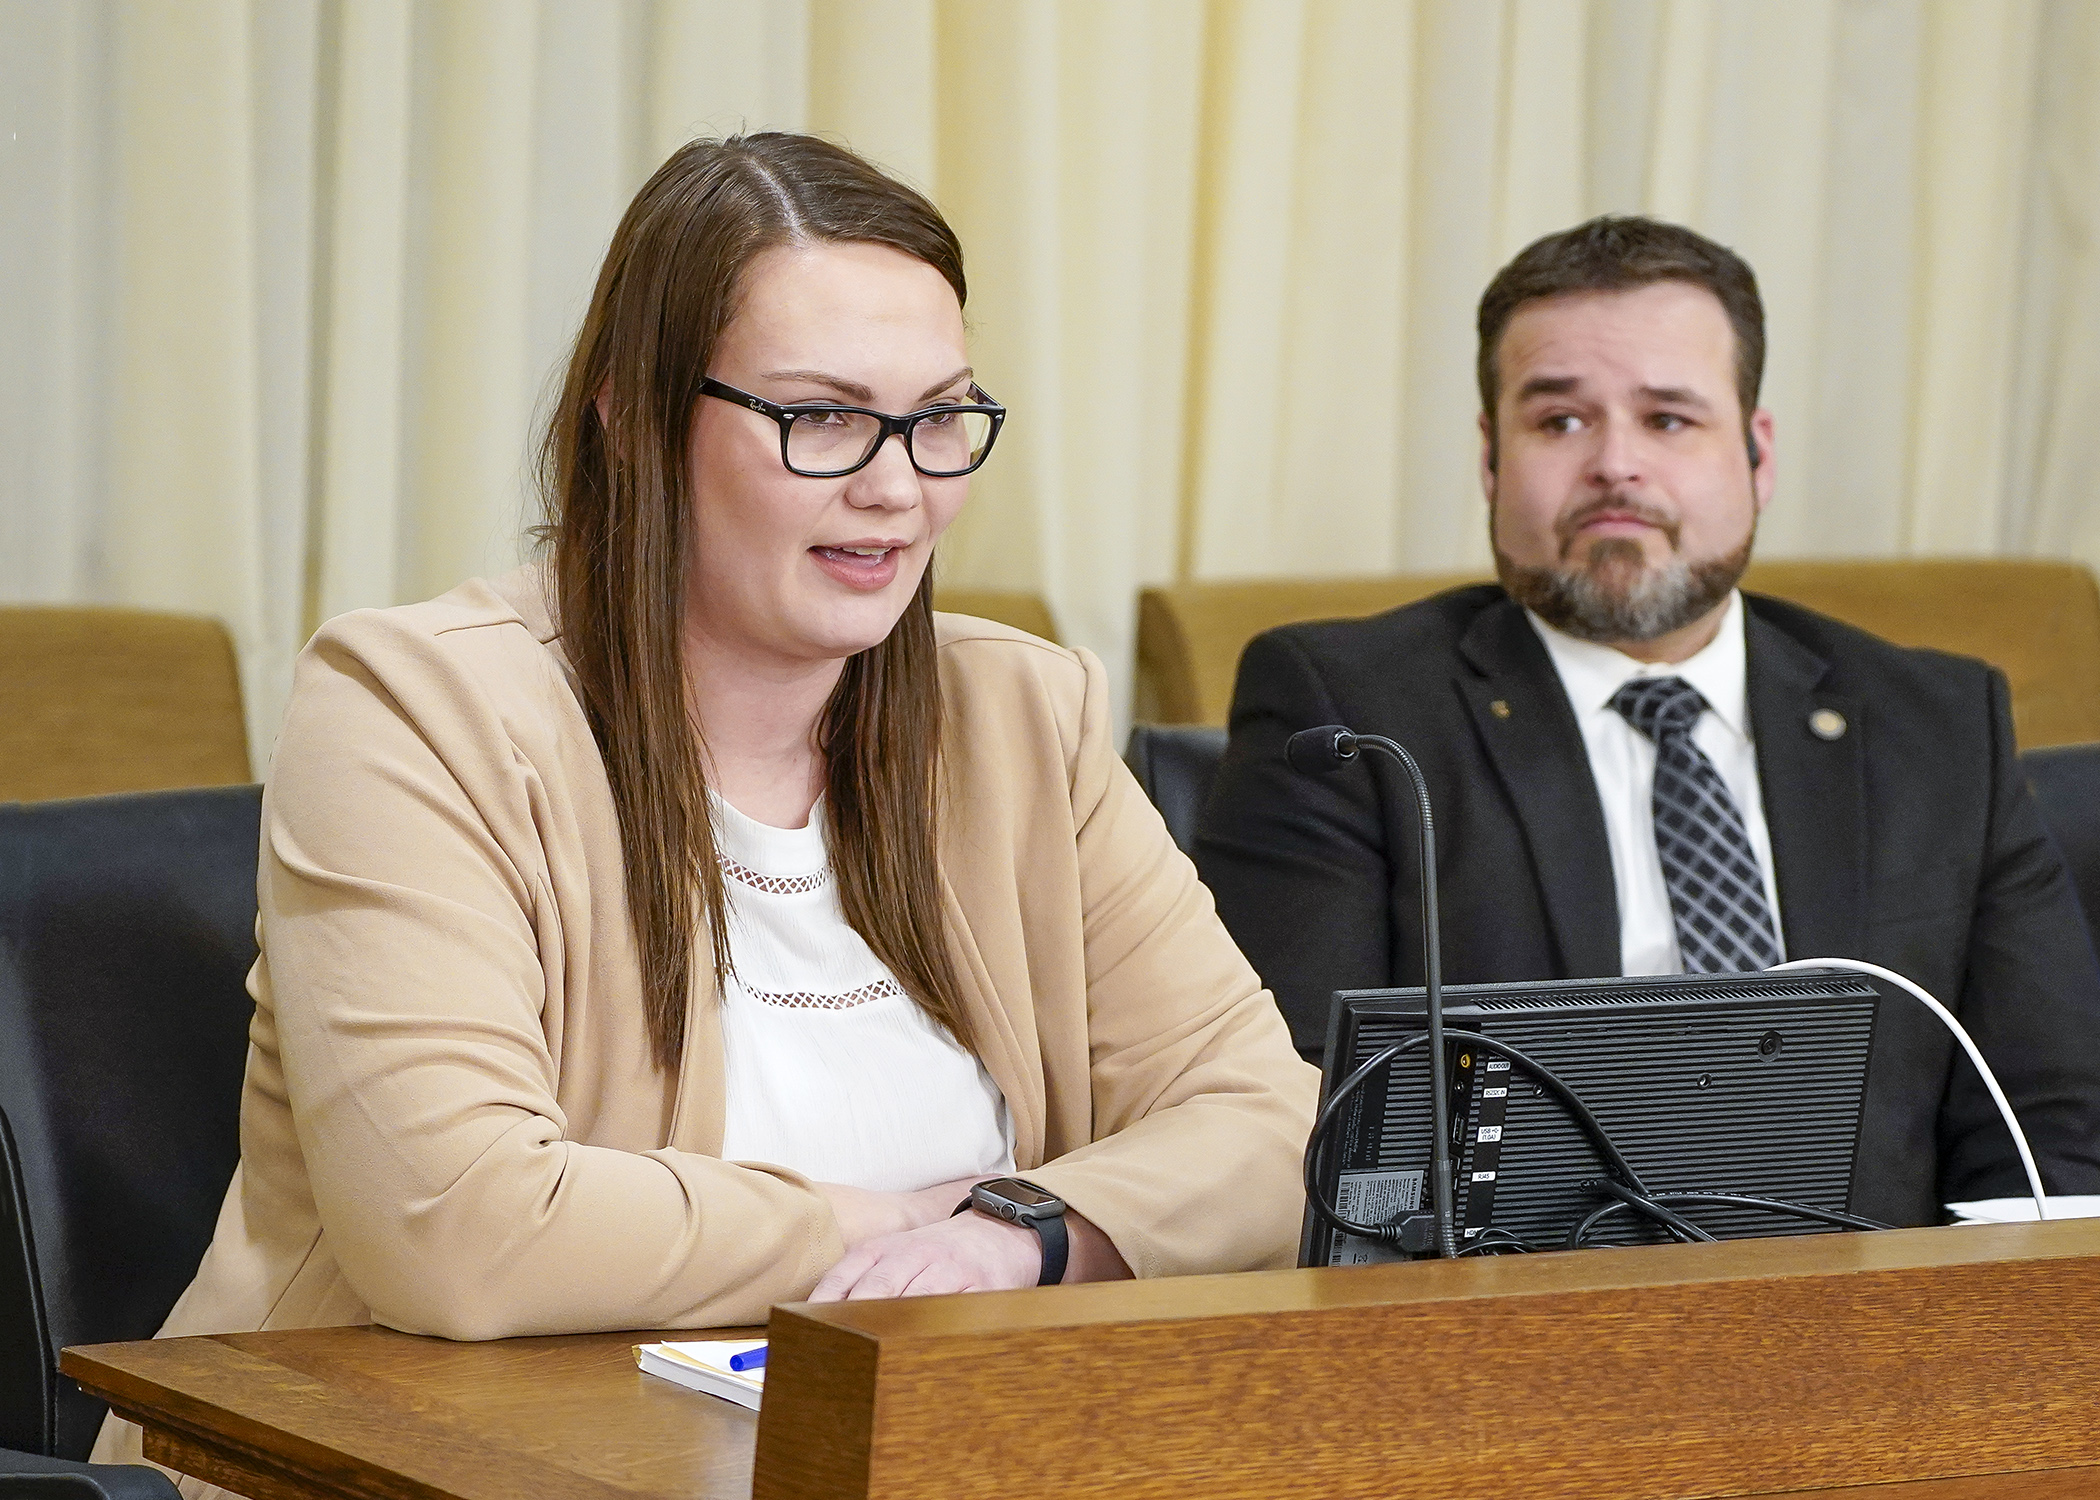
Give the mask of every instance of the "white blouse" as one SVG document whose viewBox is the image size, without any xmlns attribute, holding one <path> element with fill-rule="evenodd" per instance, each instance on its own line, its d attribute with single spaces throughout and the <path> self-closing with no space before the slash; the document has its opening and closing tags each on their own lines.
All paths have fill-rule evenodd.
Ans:
<svg viewBox="0 0 2100 1500">
<path fill-rule="evenodd" d="M 726 1089 L 723 1159 L 783 1165 L 816 1180 L 882 1191 L 911 1191 L 956 1178 L 1012 1172 L 1012 1128 L 1002 1093 L 980 1063 L 925 1014 L 845 920 L 828 857 L 821 798 L 803 829 L 764 826 L 713 797 L 716 839 L 728 898 L 732 974 L 721 1003 Z"/>
</svg>

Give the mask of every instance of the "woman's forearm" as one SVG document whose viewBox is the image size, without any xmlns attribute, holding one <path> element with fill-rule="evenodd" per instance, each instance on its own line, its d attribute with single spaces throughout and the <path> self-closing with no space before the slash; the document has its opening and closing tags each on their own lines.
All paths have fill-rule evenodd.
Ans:
<svg viewBox="0 0 2100 1500">
<path fill-rule="evenodd" d="M 1065 1217 L 1069 1239 L 1068 1260 L 1063 1281 L 1068 1284 L 1078 1282 L 1132 1279 L 1133 1272 L 1105 1233 L 1082 1215 L 1068 1209 Z"/>
</svg>

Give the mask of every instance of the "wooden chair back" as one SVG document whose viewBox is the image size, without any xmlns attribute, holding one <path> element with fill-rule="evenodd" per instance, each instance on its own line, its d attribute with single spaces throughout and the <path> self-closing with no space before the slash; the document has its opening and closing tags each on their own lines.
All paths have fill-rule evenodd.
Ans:
<svg viewBox="0 0 2100 1500">
<path fill-rule="evenodd" d="M 1052 613 L 1041 596 L 1028 592 L 943 587 L 936 590 L 934 604 L 936 610 L 987 619 L 1013 627 L 1061 645 Z"/>
<path fill-rule="evenodd" d="M 2100 740 L 2100 590 L 2090 569 L 2075 563 L 2009 559 L 1907 559 L 1867 561 L 1777 561 L 1754 564 L 1743 582 L 1746 589 L 1791 600 L 1904 645 L 1930 647 L 1982 658 L 2007 673 L 2020 744 L 2027 747 Z M 1226 723 L 1239 655 L 1252 636 L 1285 623 L 1372 615 L 1478 579 L 1478 575 L 1451 573 L 1327 579 L 1268 579 L 1186 584 L 1146 589 L 1139 602 L 1140 717 L 1166 723 Z"/>
<path fill-rule="evenodd" d="M 220 622 L 202 617 L 121 609 L 19 606 L 0 608 L 0 801 L 36 801 L 120 792 L 247 783 L 251 777 L 239 679 L 232 642 Z"/>
</svg>

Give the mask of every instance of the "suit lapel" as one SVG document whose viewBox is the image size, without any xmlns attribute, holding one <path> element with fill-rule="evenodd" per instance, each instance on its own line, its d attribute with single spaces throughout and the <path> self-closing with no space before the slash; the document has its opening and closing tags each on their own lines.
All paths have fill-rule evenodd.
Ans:
<svg viewBox="0 0 2100 1500">
<path fill-rule="evenodd" d="M 1746 601 L 1748 699 L 1766 822 L 1771 841 L 1788 958 L 1854 954 L 1864 951 L 1865 852 L 1864 712 L 1857 701 L 1823 689 L 1829 663 L 1759 615 L 1754 601 Z"/>
<path fill-rule="evenodd" d="M 1552 662 L 1519 606 L 1506 600 L 1481 612 L 1460 642 L 1460 652 L 1473 671 L 1460 673 L 1454 682 L 1467 706 L 1482 746 L 1517 814 L 1531 855 L 1547 916 L 1567 977 L 1617 976 L 1621 966 L 1620 927 L 1607 831 L 1580 730 Z"/>
</svg>

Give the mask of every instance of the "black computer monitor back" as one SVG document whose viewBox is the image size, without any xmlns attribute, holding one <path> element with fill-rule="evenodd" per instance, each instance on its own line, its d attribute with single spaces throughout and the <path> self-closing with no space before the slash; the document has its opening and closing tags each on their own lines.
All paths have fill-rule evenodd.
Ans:
<svg viewBox="0 0 2100 1500">
<path fill-rule="evenodd" d="M 1525 1052 L 1567 1084 L 1594 1113 L 1651 1191 L 1738 1192 L 1843 1212 L 1847 1208 L 1878 998 L 1873 981 L 1850 971 L 1822 970 L 1770 975 L 1676 976 L 1446 987 L 1446 1026 L 1481 1033 Z M 1603 1198 L 1580 1183 L 1603 1175 L 1596 1154 L 1559 1102 L 1505 1060 L 1454 1040 L 1450 1045 L 1456 1222 L 1462 1248 L 1491 1228 L 1540 1248 L 1557 1248 Z M 1429 1078 L 1426 1050 L 1419 1049 L 1382 1069 L 1344 1106 L 1318 1184 L 1354 1223 L 1378 1223 L 1428 1208 Z M 1324 1093 L 1385 1047 L 1427 1029 L 1421 989 L 1337 992 L 1329 1036 Z M 1702 1207 L 1685 1214 L 1720 1239 L 1819 1232 L 1828 1226 L 1749 1209 Z M 1300 1264 L 1347 1265 L 1401 1258 L 1394 1251 L 1333 1231 L 1308 1210 Z M 1618 1214 L 1600 1224 L 1584 1243 L 1619 1245 L 1663 1241 L 1666 1232 L 1634 1214 Z"/>
</svg>

